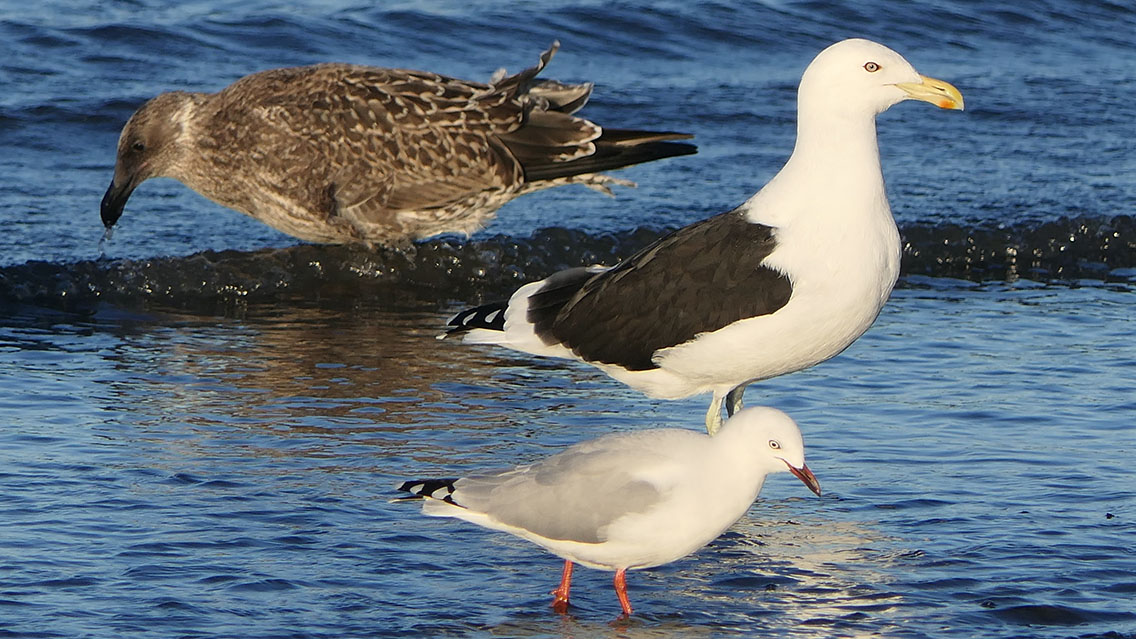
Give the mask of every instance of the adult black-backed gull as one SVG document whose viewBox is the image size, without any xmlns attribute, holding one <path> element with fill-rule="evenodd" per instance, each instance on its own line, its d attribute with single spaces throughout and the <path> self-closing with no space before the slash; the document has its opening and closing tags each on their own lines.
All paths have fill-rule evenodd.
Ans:
<svg viewBox="0 0 1136 639">
<path fill-rule="evenodd" d="M 819 496 L 820 484 L 805 463 L 804 444 L 794 420 L 774 408 L 749 408 L 733 416 L 720 436 L 712 437 L 685 429 L 653 429 L 609 435 L 576 445 L 541 461 L 510 470 L 463 478 L 407 481 L 399 488 L 425 500 L 422 511 L 431 516 L 453 517 L 524 538 L 565 559 L 563 576 L 552 605 L 560 613 L 567 611 L 573 562 L 597 569 L 615 571 L 614 584 L 625 616 L 632 612 L 625 588 L 625 571 L 668 564 L 709 544 L 744 515 L 759 493 L 767 474 L 790 471 Z"/>
<path fill-rule="evenodd" d="M 572 85 L 535 79 L 559 46 L 555 42 L 535 67 L 506 78 L 501 71 L 487 84 L 460 80 L 432 73 L 331 63 L 250 74 L 215 94 L 173 92 L 161 94 L 143 105 L 127 122 L 119 139 L 114 177 L 101 203 L 101 217 L 108 230 L 117 222 L 132 191 L 148 177 L 173 177 L 203 195 L 301 239 L 319 243 L 399 244 L 445 232 L 471 233 L 483 227 L 501 205 L 522 194 L 558 185 L 579 184 L 610 194 L 609 184 L 634 185 L 598 172 L 697 151 L 693 145 L 669 141 L 692 137 L 681 133 L 607 129 L 573 114 L 588 101 L 592 83 Z"/>
<path fill-rule="evenodd" d="M 877 146 L 875 116 L 907 98 L 926 101 L 946 109 L 963 109 L 963 97 L 953 85 L 918 74 L 903 57 L 883 46 L 860 38 L 836 43 L 820 53 L 806 69 L 799 86 L 797 142 L 782 171 L 738 209 L 696 223 L 672 233 L 615 266 L 570 269 L 520 288 L 508 301 L 463 311 L 450 321 L 450 333 L 467 332 L 466 341 L 498 344 L 534 354 L 579 359 L 654 397 L 672 399 L 705 392 L 714 393 L 705 423 L 711 435 L 719 429 L 723 400 L 730 415 L 739 408 L 748 383 L 806 368 L 839 354 L 872 324 L 897 280 L 900 260 L 899 235 L 887 201 Z"/>
</svg>

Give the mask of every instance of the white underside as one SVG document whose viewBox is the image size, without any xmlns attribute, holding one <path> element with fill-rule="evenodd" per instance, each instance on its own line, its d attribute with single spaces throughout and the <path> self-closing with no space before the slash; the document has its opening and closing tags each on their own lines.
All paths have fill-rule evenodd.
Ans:
<svg viewBox="0 0 1136 639">
<path fill-rule="evenodd" d="M 428 500 L 422 508 L 426 515 L 457 518 L 494 530 L 508 533 L 527 540 L 562 558 L 593 569 L 613 571 L 621 569 L 643 569 L 666 564 L 693 553 L 718 537 L 743 514 L 756 496 L 755 492 L 744 505 L 734 513 L 719 526 L 708 528 L 704 521 L 698 523 L 688 516 L 689 504 L 693 499 L 705 503 L 705 494 L 690 494 L 687 498 L 642 515 L 630 515 L 613 524 L 609 530 L 610 540 L 596 543 L 584 543 L 567 540 L 550 539 L 523 529 L 501 523 L 488 514 L 472 511 L 437 500 Z"/>
</svg>

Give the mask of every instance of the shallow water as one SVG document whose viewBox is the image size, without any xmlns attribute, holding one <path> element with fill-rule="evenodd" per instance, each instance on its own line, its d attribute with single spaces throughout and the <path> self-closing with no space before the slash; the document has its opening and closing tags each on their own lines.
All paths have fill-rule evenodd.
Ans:
<svg viewBox="0 0 1136 639">
<path fill-rule="evenodd" d="M 81 12 L 66 3 L 0 2 L 0 34 L 10 48 L 0 63 L 0 220 L 0 488 L 0 635 L 24 637 L 215 636 L 268 637 L 476 636 L 1136 637 L 1136 325 L 1135 161 L 1132 44 L 1136 13 L 1126 3 L 829 3 L 525 3 L 278 4 L 261 2 L 97 3 Z M 746 399 L 781 407 L 800 421 L 825 497 L 816 499 L 789 476 L 773 476 L 752 511 L 720 539 L 692 557 L 628 578 L 635 615 L 618 623 L 609 574 L 581 569 L 566 618 L 547 608 L 560 562 L 525 542 L 463 524 L 422 517 L 413 504 L 390 504 L 398 480 L 520 463 L 613 430 L 700 425 L 706 400 L 652 401 L 587 368 L 434 338 L 449 312 L 565 266 L 614 261 L 671 228 L 737 205 L 775 172 L 792 145 L 794 85 L 808 59 L 830 41 L 853 35 L 870 36 L 899 50 L 923 72 L 956 83 L 968 100 L 962 115 L 905 103 L 879 119 L 891 203 L 908 242 L 904 279 L 873 329 L 841 356 L 812 369 L 753 386 Z M 134 195 L 119 226 L 100 251 L 99 200 L 110 179 L 117 130 L 142 100 L 168 89 L 213 90 L 255 69 L 332 60 L 424 68 L 472 78 L 530 65 L 553 38 L 563 42 L 548 77 L 597 82 L 587 114 L 604 123 L 694 131 L 701 154 L 621 171 L 641 185 L 612 199 L 568 188 L 517 199 L 482 235 L 427 241 L 410 254 L 305 246 L 165 180 L 150 181 Z"/>
<path fill-rule="evenodd" d="M 459 523 L 423 518 L 414 505 L 388 503 L 398 479 L 520 463 L 611 430 L 699 422 L 704 399 L 654 403 L 590 370 L 432 339 L 443 316 L 437 312 L 252 308 L 243 320 L 174 315 L 12 318 L 3 333 L 2 366 L 21 373 L 0 395 L 9 422 L 0 442 L 4 457 L 2 605 L 10 632 L 64 636 L 128 632 L 327 636 L 491 633 L 517 636 L 748 634 L 757 631 L 796 636 L 1077 636 L 1136 630 L 1133 473 L 1136 354 L 1130 289 L 1102 287 L 946 286 L 938 280 L 899 290 L 874 329 L 840 357 L 810 370 L 754 386 L 748 399 L 786 409 L 803 424 L 810 461 L 827 493 L 816 500 L 787 476 L 771 478 L 760 502 L 729 533 L 693 557 L 630 577 L 635 617 L 609 628 L 617 608 L 606 574 L 581 570 L 572 615 L 561 619 L 545 607 L 559 562 L 524 542 Z"/>
</svg>

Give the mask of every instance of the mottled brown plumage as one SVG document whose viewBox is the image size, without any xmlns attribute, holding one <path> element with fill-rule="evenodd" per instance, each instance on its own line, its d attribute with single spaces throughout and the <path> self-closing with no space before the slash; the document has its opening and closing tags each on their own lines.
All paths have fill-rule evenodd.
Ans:
<svg viewBox="0 0 1136 639">
<path fill-rule="evenodd" d="M 592 84 L 571 85 L 534 79 L 558 49 L 555 43 L 534 67 L 509 77 L 500 72 L 486 85 L 431 73 L 331 63 L 250 74 L 215 94 L 176 92 L 161 94 L 142 106 L 127 122 L 120 137 L 114 178 L 102 202 L 102 218 L 108 228 L 114 225 L 134 188 L 149 177 L 172 177 L 214 201 L 247 214 L 297 238 L 320 243 L 394 244 L 447 232 L 471 233 L 482 227 L 504 203 L 527 192 L 574 182 L 609 193 L 608 185 L 628 182 L 598 174 L 604 170 L 696 151 L 692 145 L 670 141 L 689 138 L 687 134 L 606 129 L 572 114 L 587 102 Z"/>
</svg>

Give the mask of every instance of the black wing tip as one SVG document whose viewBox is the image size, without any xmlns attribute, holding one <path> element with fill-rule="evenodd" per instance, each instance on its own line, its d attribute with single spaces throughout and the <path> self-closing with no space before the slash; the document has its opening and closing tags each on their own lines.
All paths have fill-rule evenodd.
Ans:
<svg viewBox="0 0 1136 639">
<path fill-rule="evenodd" d="M 435 478 L 431 479 L 408 480 L 403 482 L 398 488 L 399 491 L 412 493 L 421 496 L 431 496 L 432 493 L 444 488 L 452 493 L 454 490 L 454 484 L 459 478 Z"/>
<path fill-rule="evenodd" d="M 459 334 L 476 329 L 482 329 L 498 331 L 505 331 L 505 312 L 508 302 L 495 302 L 463 310 L 456 314 L 446 323 L 447 329 L 444 335 L 450 335 Z"/>
<path fill-rule="evenodd" d="M 394 501 L 409 501 L 429 498 L 444 501 L 451 504 L 460 505 L 453 501 L 452 495 L 456 489 L 454 484 L 459 478 L 443 478 L 439 479 L 409 480 L 404 482 L 398 487 L 399 491 L 410 493 L 410 495 L 401 497 Z M 445 491 L 442 495 L 436 494 L 440 491 Z"/>
<path fill-rule="evenodd" d="M 424 481 L 420 480 L 406 480 L 397 489 L 398 491 L 414 493 L 417 497 L 416 487 L 424 485 Z"/>
<path fill-rule="evenodd" d="M 694 139 L 694 134 L 666 131 L 652 131 L 604 128 L 600 138 L 596 140 L 597 156 L 622 156 L 631 163 L 639 163 L 672 157 L 696 154 L 698 150 L 697 145 L 677 141 Z"/>
<path fill-rule="evenodd" d="M 694 144 L 678 142 L 663 141 L 646 144 L 651 147 L 649 153 L 657 154 L 657 159 L 663 159 L 669 157 L 692 155 L 698 153 L 698 147 Z"/>
<path fill-rule="evenodd" d="M 524 167 L 526 181 L 531 182 L 555 179 L 570 176 L 608 171 L 668 158 L 696 154 L 698 150 L 697 145 L 660 139 L 648 141 L 625 141 L 608 142 L 600 138 L 596 144 L 596 152 L 590 156 L 567 162 L 556 162 Z"/>
</svg>

